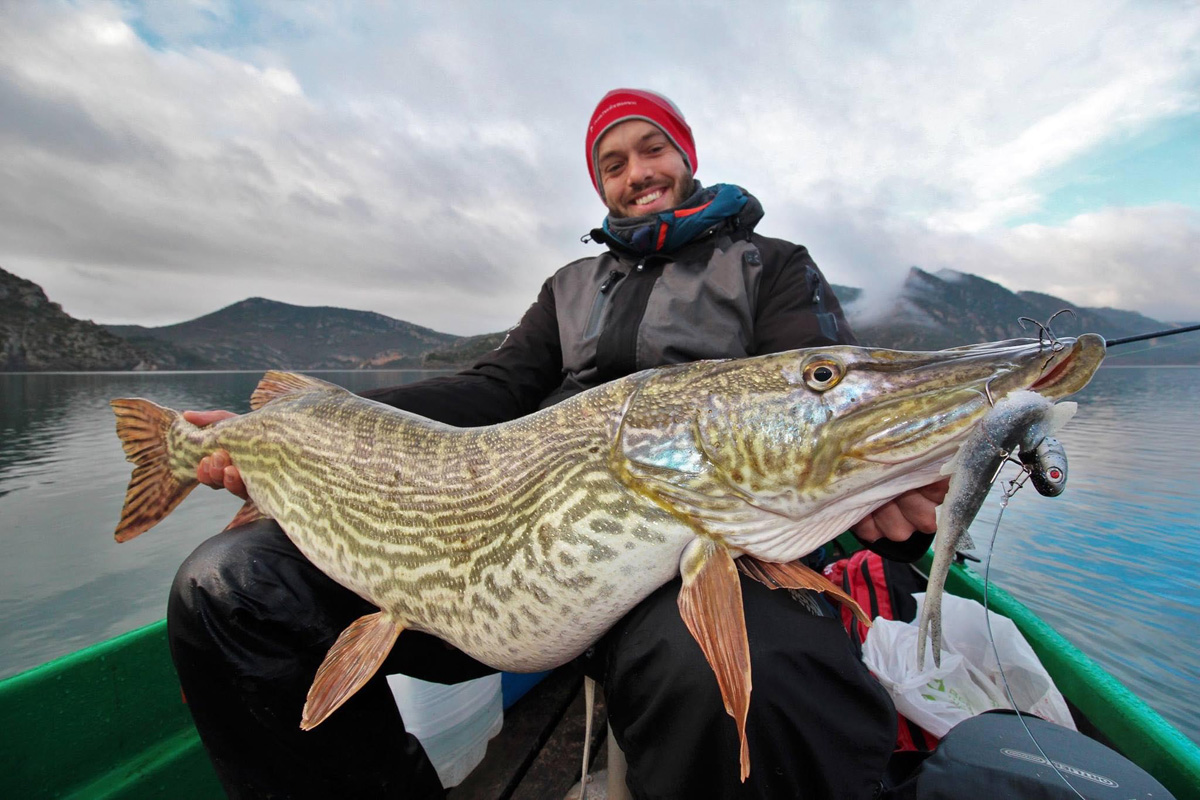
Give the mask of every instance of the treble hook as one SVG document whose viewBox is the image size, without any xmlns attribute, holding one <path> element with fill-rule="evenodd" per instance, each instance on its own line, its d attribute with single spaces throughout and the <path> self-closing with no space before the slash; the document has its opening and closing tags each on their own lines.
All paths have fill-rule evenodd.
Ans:
<svg viewBox="0 0 1200 800">
<path fill-rule="evenodd" d="M 990 388 L 990 384 L 994 378 L 989 378 L 984 385 L 984 393 L 990 407 L 994 408 L 996 404 L 995 400 Z"/>
<path fill-rule="evenodd" d="M 1064 344 L 1059 340 L 1052 330 L 1051 326 L 1055 318 L 1064 313 L 1068 313 L 1073 317 L 1077 316 L 1072 309 L 1064 308 L 1052 314 L 1045 324 L 1028 317 L 1019 317 L 1018 321 L 1024 331 L 1027 322 L 1037 326 L 1039 330 L 1039 345 L 1048 344 L 1053 352 L 1058 352 L 1065 348 Z"/>
</svg>

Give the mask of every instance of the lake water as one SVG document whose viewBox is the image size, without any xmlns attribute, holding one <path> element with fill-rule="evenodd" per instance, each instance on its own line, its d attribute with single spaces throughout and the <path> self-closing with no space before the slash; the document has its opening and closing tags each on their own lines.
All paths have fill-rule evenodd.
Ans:
<svg viewBox="0 0 1200 800">
<path fill-rule="evenodd" d="M 1059 498 L 1042 498 L 1030 487 L 1019 492 L 1003 515 L 990 575 L 1196 741 L 1200 741 L 1200 717 L 1195 700 L 1200 677 L 1200 479 L 1199 368 L 1105 367 L 1077 398 L 1081 411 L 1059 437 L 1071 458 L 1069 489 Z M 174 409 L 226 408 L 243 412 L 261 373 L 188 373 L 0 374 L 0 678 L 163 617 L 167 588 L 180 561 L 201 541 L 224 526 L 241 505 L 232 495 L 199 488 L 162 525 L 133 541 L 119 546 L 112 540 L 130 470 L 118 442 L 108 401 L 114 397 L 143 396 Z M 421 379 L 423 372 L 356 371 L 320 374 L 355 391 Z M 971 531 L 981 548 L 988 542 L 1001 504 L 994 491 Z"/>
</svg>

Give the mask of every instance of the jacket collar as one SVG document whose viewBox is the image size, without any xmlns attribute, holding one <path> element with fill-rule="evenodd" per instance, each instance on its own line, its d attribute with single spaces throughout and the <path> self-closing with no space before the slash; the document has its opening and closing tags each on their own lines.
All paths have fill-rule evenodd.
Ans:
<svg viewBox="0 0 1200 800">
<path fill-rule="evenodd" d="M 670 255 L 693 243 L 706 239 L 719 231 L 748 236 L 764 215 L 760 202 L 743 189 L 731 184 L 718 184 L 706 188 L 697 183 L 694 193 L 677 208 L 642 217 L 616 219 L 607 216 L 602 227 L 592 230 L 589 238 L 606 245 L 617 254 L 639 258 L 655 255 Z"/>
</svg>

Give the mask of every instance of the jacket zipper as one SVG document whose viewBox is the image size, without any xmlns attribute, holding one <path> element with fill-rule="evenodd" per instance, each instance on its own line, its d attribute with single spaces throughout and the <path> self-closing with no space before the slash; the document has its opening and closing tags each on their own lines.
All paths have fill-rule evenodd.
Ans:
<svg viewBox="0 0 1200 800">
<path fill-rule="evenodd" d="M 604 308 L 609 300 L 609 293 L 618 282 L 625 277 L 625 273 L 613 269 L 601 284 L 593 304 L 584 333 L 584 338 L 590 338 L 598 333 Z"/>
</svg>

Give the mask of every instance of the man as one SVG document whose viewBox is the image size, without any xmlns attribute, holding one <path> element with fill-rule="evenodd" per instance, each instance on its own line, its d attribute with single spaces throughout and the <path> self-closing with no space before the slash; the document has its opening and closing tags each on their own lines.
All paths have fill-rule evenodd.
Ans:
<svg viewBox="0 0 1200 800">
<path fill-rule="evenodd" d="M 651 92 L 618 88 L 601 99 L 589 124 L 585 147 L 590 177 L 610 213 L 592 236 L 607 252 L 566 265 L 545 282 L 537 299 L 501 346 L 468 371 L 366 394 L 373 399 L 453 425 L 479 425 L 509 420 L 639 369 L 706 358 L 739 357 L 853 340 L 836 298 L 803 247 L 753 233 L 763 211 L 757 200 L 735 185 L 702 186 L 693 178 L 698 162 L 691 130 L 673 103 Z M 437 797 L 442 789 L 419 744 L 405 732 L 382 674 L 395 671 L 448 684 L 492 671 L 428 635 L 404 632 L 380 674 L 312 733 L 298 730 L 299 711 L 309 684 L 328 647 L 348 623 L 372 609 L 309 565 L 275 524 L 265 521 L 222 534 L 206 542 L 180 567 L 167 610 L 173 657 L 203 741 L 229 794 L 236 797 Z M 614 734 L 628 758 L 631 789 L 636 797 L 870 797 L 890 752 L 895 732 L 895 708 L 857 659 L 836 615 L 821 600 L 804 603 L 745 579 L 741 582 L 754 672 L 754 697 L 746 730 L 754 765 L 747 783 L 739 783 L 736 728 L 722 707 L 715 677 L 677 612 L 678 580 L 661 588 L 615 625 L 585 658 L 587 670 L 604 682 Z M 856 535 L 878 549 L 915 557 L 929 545 L 924 531 L 935 529 L 933 510 L 946 491 L 944 483 L 901 496 L 855 526 Z M 226 453 L 216 453 L 199 466 L 201 481 L 245 495 Z M 208 424 L 228 412 L 188 412 L 191 422 Z"/>
</svg>

